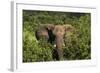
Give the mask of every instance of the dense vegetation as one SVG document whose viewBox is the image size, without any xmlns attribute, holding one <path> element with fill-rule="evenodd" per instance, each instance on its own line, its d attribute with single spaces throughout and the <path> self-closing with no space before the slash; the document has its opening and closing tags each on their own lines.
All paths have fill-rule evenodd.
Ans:
<svg viewBox="0 0 100 73">
<path fill-rule="evenodd" d="M 65 45 L 63 48 L 64 52 L 64 60 L 81 60 L 90 59 L 91 57 L 91 17 L 90 13 L 79 13 L 63 12 L 58 12 L 42 11 L 37 11 L 23 10 L 23 62 L 32 62 L 49 61 L 56 61 L 56 55 L 54 53 L 54 45 L 51 44 L 47 42 L 47 40 L 42 39 L 38 41 L 35 36 L 35 32 L 39 27 L 42 23 L 42 25 L 45 24 L 54 24 L 56 25 L 61 24 L 59 25 L 67 24 L 71 24 L 75 29 L 75 30 L 74 34 L 70 36 L 66 38 L 66 36 L 68 36 L 68 34 L 64 37 Z"/>
</svg>

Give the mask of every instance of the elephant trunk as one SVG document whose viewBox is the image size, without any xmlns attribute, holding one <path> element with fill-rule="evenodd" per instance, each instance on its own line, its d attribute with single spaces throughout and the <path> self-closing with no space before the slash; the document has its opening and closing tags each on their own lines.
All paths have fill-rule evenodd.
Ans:
<svg viewBox="0 0 100 73">
<path fill-rule="evenodd" d="M 59 35 L 57 36 L 56 37 L 56 48 L 58 55 L 59 60 L 63 60 L 63 48 L 62 50 L 63 42 L 63 36 Z"/>
</svg>

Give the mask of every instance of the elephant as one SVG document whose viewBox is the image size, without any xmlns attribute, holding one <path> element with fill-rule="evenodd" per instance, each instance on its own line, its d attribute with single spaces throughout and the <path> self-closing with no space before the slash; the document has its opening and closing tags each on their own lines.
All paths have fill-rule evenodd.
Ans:
<svg viewBox="0 0 100 73">
<path fill-rule="evenodd" d="M 55 49 L 57 53 L 58 57 L 58 60 L 63 60 L 63 49 L 62 49 L 64 42 L 64 38 L 65 34 L 70 33 L 68 32 L 73 32 L 73 28 L 74 29 L 72 25 L 68 24 L 61 25 L 47 24 L 43 26 L 42 26 L 37 30 L 36 31 L 36 36 L 38 40 L 42 37 L 46 37 L 44 38 L 48 40 L 49 43 L 50 41 L 51 45 L 53 41 L 55 41 L 55 45 L 56 45 Z"/>
</svg>

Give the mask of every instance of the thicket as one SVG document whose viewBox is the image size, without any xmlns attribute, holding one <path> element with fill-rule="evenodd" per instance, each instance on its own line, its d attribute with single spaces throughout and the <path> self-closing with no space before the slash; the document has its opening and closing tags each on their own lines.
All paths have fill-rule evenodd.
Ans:
<svg viewBox="0 0 100 73">
<path fill-rule="evenodd" d="M 35 32 L 39 27 L 40 26 L 44 24 L 53 24 L 57 25 L 59 24 L 61 25 L 66 24 L 70 24 L 75 28 L 75 32 L 74 33 L 70 35 L 70 33 L 65 35 L 64 38 L 65 46 L 63 48 L 64 56 L 64 60 L 80 60 L 91 59 L 91 17 L 90 13 L 79 13 L 63 12 L 59 12 L 43 11 L 37 11 L 23 10 L 23 62 L 32 62 L 49 61 L 56 61 L 56 57 L 57 57 L 55 53 L 54 55 L 54 45 L 51 44 L 47 42 L 48 41 L 44 39 L 38 40 L 37 40 L 35 36 Z"/>
</svg>

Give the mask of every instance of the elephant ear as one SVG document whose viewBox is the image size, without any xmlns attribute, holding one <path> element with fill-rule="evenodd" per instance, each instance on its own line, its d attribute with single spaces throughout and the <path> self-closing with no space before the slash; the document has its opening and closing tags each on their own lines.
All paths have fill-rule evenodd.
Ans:
<svg viewBox="0 0 100 73">
<path fill-rule="evenodd" d="M 73 32 L 74 31 L 74 27 L 72 25 L 68 24 L 64 25 L 65 32 Z"/>
<path fill-rule="evenodd" d="M 49 30 L 53 30 L 55 26 L 56 25 L 50 24 L 46 24 L 46 28 Z"/>
</svg>

